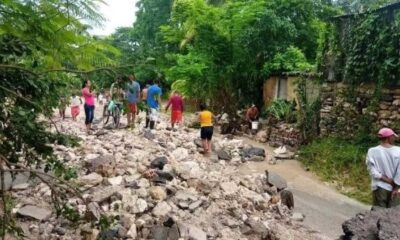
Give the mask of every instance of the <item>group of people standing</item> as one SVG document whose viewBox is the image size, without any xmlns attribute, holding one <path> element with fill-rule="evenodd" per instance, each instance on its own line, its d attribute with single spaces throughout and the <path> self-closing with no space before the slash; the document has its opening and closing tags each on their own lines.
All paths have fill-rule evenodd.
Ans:
<svg viewBox="0 0 400 240">
<path fill-rule="evenodd" d="M 119 77 L 111 86 L 109 94 L 105 94 L 106 104 L 106 108 L 111 103 L 120 103 L 125 102 L 127 105 L 127 127 L 131 128 L 135 127 L 136 116 L 140 112 L 139 105 L 143 106 L 146 113 L 146 119 L 145 128 L 154 129 L 156 124 L 159 120 L 159 113 L 161 106 L 161 97 L 163 93 L 158 80 L 153 81 L 152 85 L 146 85 L 142 90 L 134 75 L 129 75 L 126 81 Z M 200 135 L 205 153 L 211 152 L 211 142 L 213 134 L 213 114 L 208 110 L 205 104 L 199 105 L 200 111 L 198 115 L 198 120 L 200 124 Z M 89 135 L 93 129 L 92 127 L 95 111 L 95 104 L 96 92 L 91 89 L 91 80 L 85 80 L 82 85 L 81 93 L 84 100 L 85 124 L 86 130 Z M 177 91 L 173 91 L 165 108 L 166 113 L 171 108 L 171 119 L 170 117 L 171 128 L 174 129 L 177 124 L 183 123 L 184 101 L 183 96 Z M 81 97 L 73 93 L 70 101 L 71 109 L 71 116 L 75 122 L 80 112 L 80 106 L 82 103 Z M 68 104 L 66 98 L 61 98 L 59 107 L 60 117 L 65 118 L 65 109 Z M 102 105 L 103 92 L 98 99 Z"/>
</svg>

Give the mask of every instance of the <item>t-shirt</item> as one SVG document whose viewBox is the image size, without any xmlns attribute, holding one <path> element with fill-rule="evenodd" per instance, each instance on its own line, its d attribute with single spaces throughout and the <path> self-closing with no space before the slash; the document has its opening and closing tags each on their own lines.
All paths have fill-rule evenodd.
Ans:
<svg viewBox="0 0 400 240">
<path fill-rule="evenodd" d="M 138 82 L 134 81 L 127 84 L 127 89 L 126 93 L 128 102 L 133 103 L 137 103 L 139 101 L 140 95 L 140 86 Z"/>
<path fill-rule="evenodd" d="M 400 172 L 399 168 L 400 164 L 400 147 L 394 146 L 387 148 L 380 145 L 369 149 L 367 154 L 366 163 L 372 179 L 371 184 L 372 189 L 375 190 L 379 187 L 389 191 L 393 191 L 393 187 L 389 184 L 379 179 L 383 176 L 385 176 L 394 180 L 396 185 L 400 185 Z"/>
<path fill-rule="evenodd" d="M 152 108 L 156 109 L 159 107 L 159 103 L 158 102 L 157 97 L 162 95 L 162 91 L 160 87 L 158 85 L 154 84 L 148 88 L 147 95 L 147 103 L 150 108 Z"/>
<path fill-rule="evenodd" d="M 168 108 L 171 104 L 172 111 L 182 111 L 183 113 L 184 106 L 182 97 L 177 95 L 173 95 L 170 99 L 167 106 Z"/>
<path fill-rule="evenodd" d="M 82 89 L 82 94 L 85 100 L 85 104 L 90 106 L 94 106 L 95 104 L 94 96 L 93 95 L 90 91 L 88 87 L 86 87 Z"/>
<path fill-rule="evenodd" d="M 258 109 L 256 108 L 250 108 L 249 110 L 248 108 L 247 114 L 247 118 L 251 120 L 255 120 L 258 116 Z"/>
<path fill-rule="evenodd" d="M 81 102 L 80 98 L 77 96 L 73 97 L 71 97 L 71 106 L 74 107 L 79 106 Z"/>
<path fill-rule="evenodd" d="M 206 110 L 201 112 L 200 113 L 200 117 L 199 115 L 200 121 L 201 128 L 202 127 L 206 127 L 213 126 L 212 121 L 212 113 L 210 111 Z"/>
</svg>

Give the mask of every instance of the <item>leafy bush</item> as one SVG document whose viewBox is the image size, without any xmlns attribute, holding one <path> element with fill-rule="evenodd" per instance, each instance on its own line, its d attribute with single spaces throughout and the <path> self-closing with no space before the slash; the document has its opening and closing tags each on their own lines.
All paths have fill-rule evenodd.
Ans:
<svg viewBox="0 0 400 240">
<path fill-rule="evenodd" d="M 277 119 L 277 120 L 284 121 L 290 123 L 295 121 L 296 117 L 295 102 L 290 102 L 286 100 L 282 99 L 275 99 L 270 106 L 266 109 L 264 114 L 267 116 L 271 116 Z"/>
<path fill-rule="evenodd" d="M 358 146 L 348 141 L 342 140 L 343 139 L 328 137 L 330 138 L 318 139 L 308 145 L 303 147 L 300 152 L 300 158 L 303 163 L 324 180 L 334 182 L 340 191 L 365 203 L 370 203 L 371 201 L 370 178 L 365 163 L 365 159 L 367 148 Z"/>
<path fill-rule="evenodd" d="M 310 71 L 313 67 L 307 60 L 303 53 L 300 49 L 296 47 L 291 46 L 283 53 L 277 53 L 274 57 L 272 61 L 265 64 L 264 67 L 264 71 L 268 74 L 275 72 L 281 72 L 304 71 Z"/>
</svg>

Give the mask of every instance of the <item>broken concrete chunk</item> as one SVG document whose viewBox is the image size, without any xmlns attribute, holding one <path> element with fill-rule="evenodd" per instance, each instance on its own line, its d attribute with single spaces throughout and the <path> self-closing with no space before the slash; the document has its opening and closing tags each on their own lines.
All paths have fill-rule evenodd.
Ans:
<svg viewBox="0 0 400 240">
<path fill-rule="evenodd" d="M 29 217 L 40 221 L 44 221 L 49 219 L 52 213 L 50 210 L 46 209 L 31 205 L 27 205 L 17 210 L 17 214 L 23 217 Z"/>
</svg>

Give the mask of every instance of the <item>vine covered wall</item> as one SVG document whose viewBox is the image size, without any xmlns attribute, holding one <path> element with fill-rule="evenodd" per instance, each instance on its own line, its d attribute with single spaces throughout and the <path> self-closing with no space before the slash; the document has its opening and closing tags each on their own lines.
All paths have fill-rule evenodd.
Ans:
<svg viewBox="0 0 400 240">
<path fill-rule="evenodd" d="M 346 15 L 332 18 L 325 34 L 322 56 L 319 62 L 319 68 L 323 75 L 324 83 L 321 90 L 321 97 L 322 107 L 320 111 L 320 123 L 321 135 L 335 135 L 351 139 L 372 139 L 380 127 L 387 126 L 399 130 L 400 124 L 400 114 L 398 110 L 400 105 L 400 3 L 395 3 L 379 9 L 359 14 Z"/>
<path fill-rule="evenodd" d="M 380 86 L 400 86 L 400 3 L 396 3 L 380 9 L 360 14 L 340 16 L 332 19 L 325 34 L 325 43 L 323 48 L 323 52 L 319 67 L 324 73 L 325 79 L 329 81 L 342 81 L 353 86 L 357 86 L 362 83 L 374 83 L 378 85 L 377 91 Z"/>
</svg>

